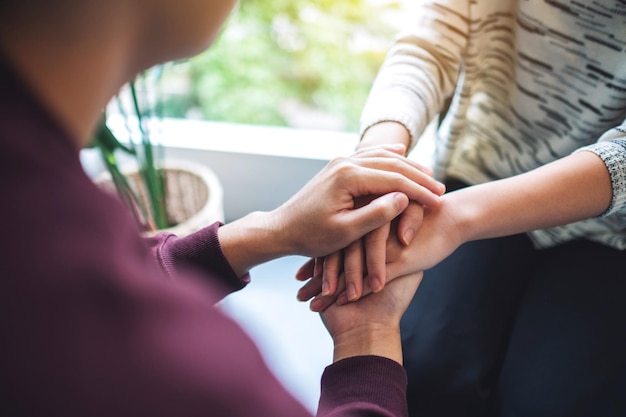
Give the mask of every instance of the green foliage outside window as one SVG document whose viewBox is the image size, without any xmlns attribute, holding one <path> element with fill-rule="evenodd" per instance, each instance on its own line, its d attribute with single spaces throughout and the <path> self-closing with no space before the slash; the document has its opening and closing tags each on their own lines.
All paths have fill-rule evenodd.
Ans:
<svg viewBox="0 0 626 417">
<path fill-rule="evenodd" d="M 361 110 L 372 82 L 397 29 L 397 16 L 401 15 L 401 8 L 398 2 L 363 0 L 242 0 L 213 46 L 203 54 L 169 68 L 164 78 L 163 93 L 165 116 L 190 117 L 238 123 L 323 128 L 356 131 Z"/>
</svg>

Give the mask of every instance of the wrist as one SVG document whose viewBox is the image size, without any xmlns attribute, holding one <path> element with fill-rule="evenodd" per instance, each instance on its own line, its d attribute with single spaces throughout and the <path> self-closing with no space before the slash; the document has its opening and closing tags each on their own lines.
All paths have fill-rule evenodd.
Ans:
<svg viewBox="0 0 626 417">
<path fill-rule="evenodd" d="M 388 327 L 384 326 L 366 326 L 368 327 L 354 328 L 339 335 L 333 336 L 334 348 L 333 361 L 335 362 L 350 357 L 371 355 L 383 357 L 393 360 L 402 365 L 402 354 L 400 332 L 399 326 Z"/>
<path fill-rule="evenodd" d="M 218 236 L 223 253 L 235 272 L 240 276 L 246 273 L 255 266 L 286 254 L 278 228 L 271 213 L 258 211 L 251 213 L 236 221 L 220 227 L 218 231 Z"/>
<path fill-rule="evenodd" d="M 468 198 L 469 194 L 465 189 L 459 190 L 444 194 L 443 198 L 443 202 L 440 209 L 446 211 L 446 216 L 450 219 L 454 233 L 453 239 L 458 246 L 466 242 L 479 238 L 482 222 L 481 217 L 481 205 L 474 204 L 472 198 Z"/>
<path fill-rule="evenodd" d="M 359 149 L 384 145 L 397 144 L 401 144 L 408 148 L 410 141 L 410 134 L 406 127 L 400 123 L 392 121 L 384 121 L 370 126 L 364 133 L 358 146 Z"/>
</svg>

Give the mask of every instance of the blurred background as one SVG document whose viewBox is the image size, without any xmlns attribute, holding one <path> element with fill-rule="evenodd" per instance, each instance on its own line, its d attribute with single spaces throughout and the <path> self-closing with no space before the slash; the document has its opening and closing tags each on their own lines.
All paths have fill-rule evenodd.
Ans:
<svg viewBox="0 0 626 417">
<path fill-rule="evenodd" d="M 405 22 L 408 8 L 420 0 L 242 0 L 237 7 L 212 47 L 194 58 L 166 66 L 160 75 L 159 92 L 162 116 L 236 123 L 347 131 L 357 131 L 359 115 L 372 82 L 394 35 Z"/>
</svg>

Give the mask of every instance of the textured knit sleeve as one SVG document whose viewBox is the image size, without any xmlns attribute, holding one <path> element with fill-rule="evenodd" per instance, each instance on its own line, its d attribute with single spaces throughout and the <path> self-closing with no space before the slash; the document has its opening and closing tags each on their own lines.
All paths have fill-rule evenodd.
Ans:
<svg viewBox="0 0 626 417">
<path fill-rule="evenodd" d="M 377 417 L 399 417 L 408 415 L 406 400 L 406 388 L 407 382 L 405 370 L 396 362 L 386 358 L 375 356 L 360 356 L 341 360 L 327 367 L 322 375 L 321 394 L 317 417 Z"/>
<path fill-rule="evenodd" d="M 622 250 L 626 250 L 626 120 L 621 125 L 604 133 L 596 143 L 580 148 L 575 152 L 589 151 L 598 155 L 604 162 L 610 175 L 612 186 L 612 199 L 609 208 L 601 215 L 595 218 L 547 229 L 539 230 L 529 233 L 536 246 L 545 248 L 553 246 L 559 242 L 583 237 L 587 239 L 605 244 Z"/>
<path fill-rule="evenodd" d="M 410 27 L 397 36 L 375 80 L 361 117 L 361 135 L 372 125 L 385 121 L 395 121 L 404 125 L 411 134 L 411 149 L 430 121 L 440 112 L 444 102 L 453 92 L 459 75 L 464 49 L 467 43 L 469 26 L 469 2 L 465 0 L 423 1 Z"/>
<path fill-rule="evenodd" d="M 174 278 L 185 273 L 192 273 L 201 277 L 205 276 L 215 280 L 217 276 L 220 280 L 219 285 L 226 291 L 220 296 L 225 297 L 228 293 L 241 289 L 250 282 L 249 274 L 239 277 L 235 273 L 224 255 L 216 232 L 222 223 L 217 222 L 185 237 L 180 237 L 167 233 L 162 233 L 146 239 L 162 268 L 169 277 Z"/>
<path fill-rule="evenodd" d="M 604 217 L 613 215 L 619 212 L 624 221 L 622 227 L 626 229 L 626 119 L 621 125 L 610 130 L 603 134 L 597 143 L 580 149 L 593 152 L 599 156 L 604 162 L 607 167 L 611 178 L 613 195 L 610 207 L 603 215 Z"/>
</svg>

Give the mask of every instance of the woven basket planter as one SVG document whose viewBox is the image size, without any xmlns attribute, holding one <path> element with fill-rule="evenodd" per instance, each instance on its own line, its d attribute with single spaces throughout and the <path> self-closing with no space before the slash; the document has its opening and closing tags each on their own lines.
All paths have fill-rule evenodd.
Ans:
<svg viewBox="0 0 626 417">
<path fill-rule="evenodd" d="M 218 221 L 224 222 L 223 197 L 223 189 L 217 177 L 211 169 L 203 165 L 187 161 L 166 159 L 163 165 L 166 193 L 166 203 L 169 221 L 173 226 L 156 232 L 170 232 L 182 237 Z M 147 195 L 140 176 L 136 169 L 127 169 L 123 172 L 139 200 L 147 207 L 149 203 Z M 115 187 L 108 172 L 96 179 L 96 183 L 106 191 L 117 194 Z M 146 232 L 147 236 L 155 233 Z"/>
</svg>

